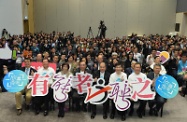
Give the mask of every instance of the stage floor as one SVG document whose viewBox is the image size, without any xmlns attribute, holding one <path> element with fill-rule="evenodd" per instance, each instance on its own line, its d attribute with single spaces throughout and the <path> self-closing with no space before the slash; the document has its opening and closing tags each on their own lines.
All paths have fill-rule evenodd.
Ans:
<svg viewBox="0 0 187 122">
<path fill-rule="evenodd" d="M 109 117 L 108 113 L 108 117 L 105 121 L 102 116 L 102 112 L 98 112 L 98 113 L 95 118 L 96 119 L 90 119 L 90 113 L 78 112 L 80 113 L 72 112 L 68 112 L 66 113 L 64 118 L 58 118 L 57 116 L 58 112 L 57 108 L 55 111 L 50 111 L 48 116 L 46 117 L 43 116 L 43 112 L 42 111 L 39 115 L 35 115 L 33 111 L 25 111 L 23 108 L 23 113 L 19 116 L 17 116 L 15 106 L 15 98 L 13 93 L 0 93 L 0 122 L 117 122 L 121 121 L 119 116 L 117 116 L 112 121 Z M 148 109 L 146 112 L 146 116 L 141 119 L 137 117 L 136 113 L 136 111 L 132 117 L 127 117 L 126 121 L 131 122 L 187 122 L 187 96 L 184 98 L 179 95 L 174 98 L 175 99 L 168 100 L 164 107 L 163 115 L 162 119 L 161 117 L 152 117 L 148 115 Z M 103 110 L 100 108 L 99 108 L 99 109 Z"/>
</svg>

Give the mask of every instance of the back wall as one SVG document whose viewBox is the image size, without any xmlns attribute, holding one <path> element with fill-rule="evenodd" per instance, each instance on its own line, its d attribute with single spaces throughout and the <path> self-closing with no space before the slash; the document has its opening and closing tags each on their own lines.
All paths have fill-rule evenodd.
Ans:
<svg viewBox="0 0 187 122">
<path fill-rule="evenodd" d="M 140 35 L 147 34 L 169 34 L 169 32 L 173 32 L 175 27 L 176 13 L 177 0 L 34 0 L 34 27 L 35 32 L 43 31 L 49 33 L 53 31 L 53 30 L 63 32 L 69 31 L 75 32 L 75 35 L 81 35 L 82 37 L 86 37 L 89 29 L 91 25 L 94 36 L 96 36 L 98 32 L 98 28 L 100 20 L 104 20 L 106 25 L 108 29 L 106 33 L 106 37 L 113 38 L 117 36 L 121 37 L 124 35 L 129 35 L 133 32 Z"/>
</svg>

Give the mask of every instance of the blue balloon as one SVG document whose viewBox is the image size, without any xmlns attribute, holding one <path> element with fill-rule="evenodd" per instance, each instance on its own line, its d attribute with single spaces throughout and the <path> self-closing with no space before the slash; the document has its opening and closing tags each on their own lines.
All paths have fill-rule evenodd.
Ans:
<svg viewBox="0 0 187 122">
<path fill-rule="evenodd" d="M 26 85 L 27 85 L 29 80 L 28 81 L 28 77 L 25 72 L 24 72 L 20 70 L 14 70 L 6 74 L 3 80 L 3 84 L 5 88 L 8 92 L 14 92 L 12 93 L 18 92 L 24 89 Z"/>
<path fill-rule="evenodd" d="M 155 88 L 158 94 L 162 97 L 168 99 L 174 98 L 178 93 L 179 88 L 178 81 L 177 83 L 176 79 L 169 75 L 163 75 L 157 78 Z"/>
</svg>

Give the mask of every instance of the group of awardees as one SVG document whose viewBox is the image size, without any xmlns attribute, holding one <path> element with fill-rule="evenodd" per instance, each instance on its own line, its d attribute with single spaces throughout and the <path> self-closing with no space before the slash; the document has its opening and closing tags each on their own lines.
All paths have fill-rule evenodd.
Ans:
<svg viewBox="0 0 187 122">
<path fill-rule="evenodd" d="M 141 64 L 137 63 L 134 64 L 133 72 L 128 76 L 123 72 L 123 68 L 122 64 L 118 63 L 115 66 L 115 72 L 111 74 L 107 71 L 106 63 L 103 62 L 99 64 L 99 69 L 90 76 L 90 72 L 86 68 L 86 63 L 83 61 L 79 62 L 79 67 L 74 75 L 69 70 L 70 67 L 68 63 L 63 63 L 61 66 L 61 71 L 57 73 L 55 71 L 53 68 L 49 67 L 49 63 L 47 59 L 43 59 L 42 64 L 44 65 L 37 71 L 31 67 L 31 59 L 24 59 L 25 66 L 21 70 L 22 72 L 15 74 L 13 74 L 19 70 L 14 70 L 6 74 L 3 81 L 4 86 L 8 92 L 15 92 L 15 97 L 16 103 L 17 115 L 21 115 L 23 111 L 22 100 L 22 95 L 25 95 L 25 109 L 28 110 L 30 109 L 31 100 L 34 107 L 34 111 L 37 116 L 42 110 L 45 117 L 49 114 L 49 103 L 55 100 L 58 104 L 58 117 L 64 117 L 65 113 L 65 103 L 71 95 L 73 103 L 76 109 L 75 110 L 79 112 L 80 110 L 87 111 L 90 109 L 91 113 L 91 119 L 94 119 L 97 113 L 97 105 L 103 105 L 103 119 L 107 119 L 110 111 L 110 118 L 113 119 L 115 118 L 116 112 L 120 115 L 122 121 L 126 120 L 127 113 L 131 117 L 134 113 L 134 103 L 138 101 L 139 102 L 139 106 L 136 112 L 139 118 L 142 118 L 145 113 L 147 102 L 149 107 L 149 115 L 153 115 L 158 116 L 158 113 L 166 101 L 167 99 L 175 97 L 177 95 L 179 87 L 176 80 L 167 80 L 168 75 L 164 75 L 164 81 L 156 80 L 161 77 L 160 73 L 161 69 L 161 64 L 155 64 L 153 67 L 153 71 L 146 75 L 141 72 Z M 20 80 L 25 76 L 23 75 L 27 75 L 28 80 Z M 87 86 L 87 91 L 80 91 Z M 17 83 L 18 79 L 24 83 Z M 170 86 L 170 88 L 165 88 L 166 85 Z M 10 83 L 15 84 L 10 87 Z"/>
</svg>

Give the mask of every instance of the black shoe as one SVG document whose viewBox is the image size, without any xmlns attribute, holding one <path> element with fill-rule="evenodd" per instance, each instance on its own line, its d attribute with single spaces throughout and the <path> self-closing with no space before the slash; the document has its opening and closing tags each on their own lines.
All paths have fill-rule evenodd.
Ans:
<svg viewBox="0 0 187 122">
<path fill-rule="evenodd" d="M 85 107 L 82 108 L 83 112 L 87 112 L 87 108 Z"/>
<path fill-rule="evenodd" d="M 121 118 L 122 121 L 125 121 L 126 120 L 126 116 L 124 115 L 122 115 Z"/>
<path fill-rule="evenodd" d="M 59 117 L 63 118 L 64 116 L 64 114 L 60 113 L 59 112 L 58 117 Z"/>
<path fill-rule="evenodd" d="M 107 119 L 107 114 L 103 114 L 103 119 Z"/>
<path fill-rule="evenodd" d="M 29 105 L 25 105 L 25 110 L 29 110 L 30 108 L 30 106 Z"/>
<path fill-rule="evenodd" d="M 134 109 L 130 109 L 129 114 L 129 116 L 132 116 L 134 112 Z"/>
<path fill-rule="evenodd" d="M 153 109 L 150 109 L 149 111 L 149 115 L 152 116 L 153 114 Z"/>
<path fill-rule="evenodd" d="M 17 114 L 18 116 L 22 114 L 22 109 L 18 109 L 17 112 Z"/>
<path fill-rule="evenodd" d="M 110 117 L 110 119 L 114 119 L 114 114 L 111 114 Z"/>
<path fill-rule="evenodd" d="M 94 119 L 96 114 L 92 113 L 91 115 L 91 119 Z"/>
<path fill-rule="evenodd" d="M 137 110 L 137 114 L 139 118 L 142 118 L 142 113 Z"/>
<path fill-rule="evenodd" d="M 41 111 L 37 110 L 35 111 L 35 115 L 38 115 L 40 112 Z"/>
<path fill-rule="evenodd" d="M 44 111 L 44 116 L 47 116 L 48 115 L 48 111 Z"/>
</svg>

